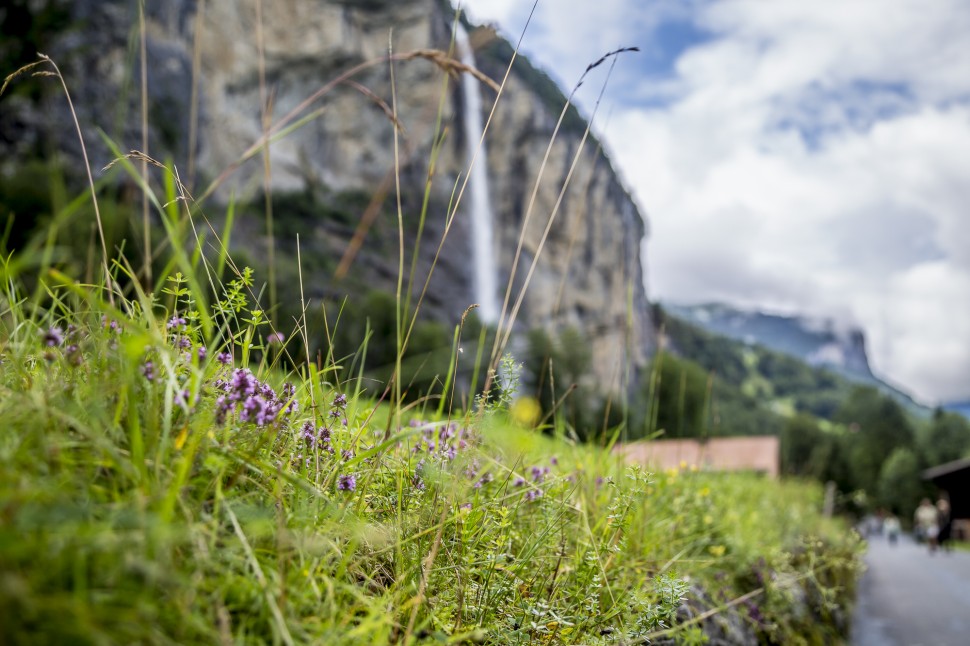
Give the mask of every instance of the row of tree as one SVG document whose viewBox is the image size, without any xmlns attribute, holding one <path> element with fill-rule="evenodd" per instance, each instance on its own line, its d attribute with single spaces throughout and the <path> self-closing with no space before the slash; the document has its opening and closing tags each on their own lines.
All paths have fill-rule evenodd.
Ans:
<svg viewBox="0 0 970 646">
<path fill-rule="evenodd" d="M 810 477 L 823 481 L 834 481 L 842 492 L 865 491 L 869 507 L 881 507 L 909 517 L 923 495 L 933 495 L 932 487 L 921 478 L 922 470 L 967 456 L 970 452 L 970 422 L 963 416 L 937 409 L 928 420 L 914 420 L 896 401 L 873 388 L 857 387 L 836 411 L 835 424 L 828 424 L 808 415 L 801 414 L 787 420 L 782 433 L 782 469 L 785 474 Z"/>
</svg>

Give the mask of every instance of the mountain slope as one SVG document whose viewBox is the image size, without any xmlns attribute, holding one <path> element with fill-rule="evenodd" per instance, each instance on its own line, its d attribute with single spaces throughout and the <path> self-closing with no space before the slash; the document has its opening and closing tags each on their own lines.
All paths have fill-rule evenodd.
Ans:
<svg viewBox="0 0 970 646">
<path fill-rule="evenodd" d="M 871 370 L 866 352 L 864 332 L 860 329 L 841 325 L 830 319 L 814 318 L 803 316 L 789 316 L 744 310 L 720 303 L 709 303 L 694 305 L 681 305 L 664 303 L 664 310 L 704 330 L 738 341 L 747 346 L 759 346 L 800 360 L 811 366 L 825 369 L 853 383 L 873 386 L 897 400 L 912 412 L 923 415 L 928 414 L 929 410 L 913 400 L 911 396 L 874 375 Z"/>
</svg>

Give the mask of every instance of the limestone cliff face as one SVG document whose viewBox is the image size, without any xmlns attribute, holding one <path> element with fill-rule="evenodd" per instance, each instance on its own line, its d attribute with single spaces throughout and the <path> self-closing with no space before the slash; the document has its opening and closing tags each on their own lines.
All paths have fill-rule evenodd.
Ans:
<svg viewBox="0 0 970 646">
<path fill-rule="evenodd" d="M 256 0 L 217 2 L 173 0 L 147 4 L 150 128 L 149 153 L 158 158 L 171 157 L 197 196 L 218 177 L 208 204 L 255 196 L 264 189 L 264 162 L 260 154 L 242 158 L 264 132 L 261 104 L 269 105 L 270 122 L 275 123 L 320 91 L 300 114 L 320 113 L 270 147 L 271 188 L 274 194 L 309 193 L 324 202 L 334 194 L 372 195 L 389 188 L 388 205 L 392 205 L 395 157 L 392 103 L 403 128 L 399 152 L 403 201 L 410 245 L 427 179 L 432 180 L 431 203 L 418 272 L 430 267 L 457 178 L 464 175 L 466 146 L 478 144 L 462 128 L 463 99 L 459 82 L 446 82 L 442 69 L 424 58 L 396 61 L 393 82 L 385 58 L 390 44 L 395 54 L 450 47 L 453 13 L 441 0 L 276 0 L 264 3 L 260 28 Z M 588 141 L 539 259 L 517 325 L 522 328 L 578 326 L 591 340 L 599 385 L 615 382 L 623 357 L 642 367 L 654 344 L 654 335 L 643 287 L 640 252 L 644 226 L 638 210 L 594 141 Z M 49 53 L 61 58 L 97 168 L 110 159 L 93 128 L 104 128 L 124 150 L 141 148 L 136 2 L 79 0 L 71 6 L 79 26 L 63 34 Z M 529 197 L 562 103 L 550 102 L 548 84 L 538 93 L 535 72 L 524 60 L 513 69 L 486 140 L 501 285 L 507 282 Z M 440 319 L 454 321 L 471 301 L 470 227 L 461 208 L 445 243 L 430 289 L 428 307 Z M 72 153 L 62 98 L 52 95 L 41 110 L 28 110 L 14 99 L 5 102 L 12 109 L 1 121 L 0 153 L 11 160 L 43 145 L 45 134 Z M 524 240 L 523 257 L 512 280 L 514 300 L 532 261 L 583 132 L 570 127 L 556 139 Z M 396 234 L 378 219 L 356 262 L 369 285 L 390 284 L 397 271 Z M 343 254 L 357 221 L 339 223 L 310 217 L 302 220 L 303 253 L 336 258 Z M 477 29 L 470 39 L 482 51 L 477 64 L 491 77 L 501 80 L 511 49 L 488 29 Z M 314 282 L 321 293 L 339 289 L 329 273 Z M 328 85 L 346 71 L 369 62 L 345 83 Z M 483 110 L 491 109 L 495 93 L 482 85 Z M 260 85 L 260 29 L 264 58 L 264 90 Z M 259 236 L 259 224 L 242 224 L 243 231 Z M 440 106 L 443 129 L 435 130 Z"/>
</svg>

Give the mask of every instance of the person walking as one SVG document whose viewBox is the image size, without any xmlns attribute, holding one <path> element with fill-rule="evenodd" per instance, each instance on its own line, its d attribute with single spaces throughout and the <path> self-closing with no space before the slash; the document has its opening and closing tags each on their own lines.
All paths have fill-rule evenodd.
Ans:
<svg viewBox="0 0 970 646">
<path fill-rule="evenodd" d="M 927 543 L 929 551 L 932 554 L 936 552 L 939 533 L 939 515 L 937 507 L 933 505 L 929 498 L 923 498 L 919 506 L 914 513 L 914 525 L 920 535 Z"/>
<path fill-rule="evenodd" d="M 890 546 L 896 546 L 901 529 L 899 518 L 890 512 L 883 522 L 883 528 Z"/>
<path fill-rule="evenodd" d="M 937 520 L 939 529 L 938 538 L 938 545 L 943 550 L 950 550 L 950 541 L 952 530 L 952 525 L 951 510 L 949 501 L 945 495 L 941 495 L 936 504 L 937 512 L 938 516 Z"/>
</svg>

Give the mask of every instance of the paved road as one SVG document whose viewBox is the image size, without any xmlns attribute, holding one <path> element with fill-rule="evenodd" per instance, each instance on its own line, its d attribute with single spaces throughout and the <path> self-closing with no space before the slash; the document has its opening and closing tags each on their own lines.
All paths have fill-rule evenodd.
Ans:
<svg viewBox="0 0 970 646">
<path fill-rule="evenodd" d="M 904 536 L 895 547 L 889 546 L 884 538 L 878 537 L 871 539 L 866 557 L 869 569 L 860 582 L 859 593 L 853 624 L 851 643 L 855 646 L 965 646 L 970 644 L 970 552 L 929 554 L 925 547 Z"/>
</svg>

